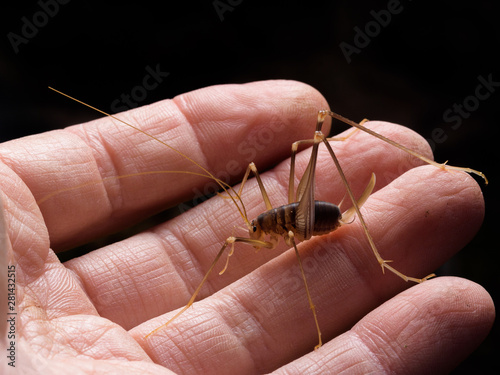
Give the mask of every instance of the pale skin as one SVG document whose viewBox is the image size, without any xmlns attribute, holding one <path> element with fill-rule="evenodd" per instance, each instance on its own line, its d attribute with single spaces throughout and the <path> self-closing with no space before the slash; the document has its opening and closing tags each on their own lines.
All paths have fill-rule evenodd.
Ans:
<svg viewBox="0 0 500 375">
<path fill-rule="evenodd" d="M 474 350 L 489 332 L 495 315 L 492 299 L 479 284 L 456 277 L 438 277 L 417 285 L 380 270 L 357 220 L 328 235 L 313 238 L 299 246 L 325 345 L 313 352 L 317 335 L 294 254 L 282 244 L 277 249 L 254 251 L 251 246 L 238 245 L 226 272 L 221 276 L 225 255 L 200 292 L 199 301 L 166 328 L 144 338 L 186 303 L 226 238 L 244 225 L 232 202 L 217 196 L 172 220 L 130 238 L 61 264 L 50 247 L 59 250 L 124 226 L 160 208 L 191 199 L 206 188 L 208 180 L 190 175 L 157 174 L 118 179 L 114 176 L 157 170 L 197 170 L 191 163 L 167 150 L 163 145 L 106 118 L 80 126 L 0 145 L 0 188 L 6 222 L 2 229 L 13 248 L 7 255 L 16 266 L 18 320 L 17 365 L 41 369 L 50 374 L 80 370 L 84 373 L 261 373 L 274 371 L 285 374 L 375 372 L 416 373 L 449 371 Z M 226 171 L 236 183 L 250 161 L 254 161 L 261 172 L 279 163 L 261 176 L 274 207 L 286 203 L 290 147 L 295 140 L 312 138 L 318 109 L 329 108 L 323 97 L 309 86 L 288 80 L 210 87 L 124 114 L 127 120 L 175 146 L 214 172 Z M 479 184 L 466 173 L 446 171 L 409 159 L 407 155 L 360 131 L 346 141 L 332 144 L 356 195 L 362 192 L 373 171 L 378 176 L 375 191 L 362 210 L 371 234 L 384 258 L 393 260 L 392 267 L 418 278 L 433 272 L 472 238 L 483 221 L 484 204 Z M 339 204 L 345 192 L 327 152 L 319 150 L 315 198 Z M 424 138 L 407 129 L 390 123 L 372 122 L 365 125 L 430 157 Z M 262 212 L 264 206 L 255 180 L 248 181 L 242 194 L 250 220 Z M 297 171 L 303 171 L 309 156 L 306 151 L 297 156 Z M 68 189 L 38 204 L 35 203 L 58 189 Z M 94 181 L 105 178 L 103 185 Z"/>
</svg>

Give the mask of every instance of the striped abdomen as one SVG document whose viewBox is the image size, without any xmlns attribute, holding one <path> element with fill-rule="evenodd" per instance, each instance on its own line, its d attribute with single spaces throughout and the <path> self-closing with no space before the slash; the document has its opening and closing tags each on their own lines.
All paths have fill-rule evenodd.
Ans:
<svg viewBox="0 0 500 375">
<path fill-rule="evenodd" d="M 301 234 L 303 231 L 297 229 L 296 224 L 296 214 L 299 203 L 295 202 L 272 209 L 258 216 L 254 221 L 264 233 L 269 234 L 285 235 L 291 230 L 294 234 L 300 242 L 305 239 Z M 336 229 L 340 224 L 341 215 L 340 210 L 336 205 L 327 202 L 319 201 L 315 201 L 315 213 L 314 228 L 311 235 L 320 235 L 329 233 Z"/>
</svg>

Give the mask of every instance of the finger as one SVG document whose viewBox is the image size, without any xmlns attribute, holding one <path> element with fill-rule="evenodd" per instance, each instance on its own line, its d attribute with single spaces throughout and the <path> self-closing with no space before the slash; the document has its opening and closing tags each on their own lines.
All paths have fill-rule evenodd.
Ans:
<svg viewBox="0 0 500 375">
<path fill-rule="evenodd" d="M 78 275 L 86 290 L 100 314 L 130 329 L 148 319 L 185 305 L 209 268 L 225 240 L 232 234 L 248 236 L 244 231 L 233 230 L 234 226 L 245 226 L 243 221 L 231 202 L 216 197 L 169 222 L 156 228 L 117 244 L 70 261 L 66 265 Z M 345 142 L 335 142 L 335 147 L 354 191 L 359 194 L 364 188 L 373 171 L 379 176 L 377 188 L 384 186 L 396 175 L 412 167 L 414 161 L 408 160 L 407 155 L 380 141 L 371 136 L 359 133 Z M 237 245 L 235 254 L 231 257 L 228 269 L 222 276 L 218 275 L 225 260 L 225 255 L 202 289 L 198 299 L 203 298 L 239 279 L 287 249 L 283 242 L 278 248 L 271 251 L 262 249 L 257 255 L 252 248 L 241 244 Z M 318 163 L 317 190 L 318 199 L 339 203 L 346 191 L 333 168 L 329 154 L 322 149 Z M 287 185 L 289 174 L 289 159 L 262 176 L 272 202 L 277 206 L 287 203 Z M 418 150 L 428 148 L 426 141 L 417 134 L 401 126 L 385 123 L 373 124 L 372 128 Z M 260 191 L 254 180 L 249 180 L 242 195 L 248 210 L 248 219 L 253 219 L 265 210 Z M 297 156 L 297 167 L 299 171 L 305 169 L 310 152 L 306 150 Z"/>
<path fill-rule="evenodd" d="M 359 130 L 343 142 L 330 142 L 355 196 L 359 196 L 363 191 L 371 177 L 372 172 L 376 174 L 377 179 L 374 191 L 379 190 L 410 169 L 424 164 L 422 161 L 369 134 Z M 346 190 L 331 157 L 326 148 L 320 146 L 318 154 L 316 189 L 315 199 L 337 203 L 345 196 Z M 363 125 L 378 133 L 417 152 L 433 160 L 432 152 L 427 141 L 417 133 L 403 126 L 381 121 L 371 121 Z M 304 151 L 297 161 L 297 179 L 302 176 L 301 172 L 307 165 L 310 153 Z M 350 134 L 352 130 L 348 130 L 338 136 L 342 137 Z M 345 198 L 346 208 L 349 204 Z M 336 122 L 332 125 L 335 129 Z"/>
<path fill-rule="evenodd" d="M 312 352 L 277 370 L 275 374 L 358 373 L 400 373 L 411 374 L 434 373 L 448 373 L 476 348 L 484 339 L 491 328 L 495 314 L 493 302 L 490 295 L 480 286 L 467 280 L 456 278 L 439 278 L 422 284 L 401 293 L 367 315 L 350 330 L 329 342 L 317 352 Z"/>
<path fill-rule="evenodd" d="M 20 367 L 25 369 L 33 365 L 39 374 L 49 367 L 53 369 L 53 361 L 63 361 L 71 356 L 79 358 L 79 363 L 73 359 L 72 366 L 95 370 L 100 373 L 110 368 L 113 360 L 140 362 L 145 373 L 153 373 L 156 367 L 133 339 L 122 328 L 99 316 L 73 275 L 63 266 L 49 247 L 48 235 L 40 213 L 29 191 L 17 175 L 0 162 L 0 262 L 4 270 L 2 277 L 4 289 L 5 307 L 6 325 L 0 328 L 9 339 L 11 348 L 9 352 L 12 360 L 12 352 L 20 353 Z"/>
<path fill-rule="evenodd" d="M 38 200 L 50 233 L 52 247 L 62 248 L 86 241 L 91 236 L 95 238 L 127 225 L 164 208 L 184 201 L 203 191 L 208 180 L 192 175 L 150 174 L 118 179 L 115 177 L 155 171 L 180 171 L 205 172 L 188 159 L 155 140 L 110 118 L 104 118 L 86 124 L 19 140 L 1 145 L 0 154 L 10 156 L 4 160 L 25 182 Z M 209 87 L 118 115 L 119 117 L 179 150 L 208 170 L 215 171 L 219 178 L 230 181 L 241 177 L 249 161 L 255 161 L 265 167 L 288 155 L 291 142 L 307 134 L 314 123 L 317 110 L 327 106 L 323 97 L 309 86 L 294 81 L 268 81 L 241 85 L 229 85 Z M 267 147 L 267 153 L 260 152 Z"/>
<path fill-rule="evenodd" d="M 155 319 L 131 331 L 154 361 L 174 367 L 179 363 L 191 365 L 190 371 L 201 371 L 199 365 L 207 369 L 216 368 L 220 360 L 231 373 L 244 364 L 243 371 L 266 372 L 283 365 L 292 358 L 296 358 L 311 350 L 317 342 L 317 335 L 294 254 L 288 251 L 223 290 L 197 303 L 165 329 L 146 339 L 145 335 L 166 321 L 171 314 Z M 462 173 L 447 172 L 431 167 L 420 167 L 411 170 L 368 199 L 365 218 L 372 235 L 383 256 L 394 260 L 393 266 L 406 273 L 424 276 L 436 268 L 469 240 L 477 230 L 483 217 L 484 208 L 479 188 L 473 179 Z M 332 234 L 315 238 L 299 246 L 312 299 L 316 306 L 323 337 L 327 341 L 348 329 L 368 312 L 409 285 L 394 275 L 382 273 L 370 249 L 358 223 L 353 223 Z M 220 347 L 211 349 L 210 342 L 224 342 Z"/>
</svg>

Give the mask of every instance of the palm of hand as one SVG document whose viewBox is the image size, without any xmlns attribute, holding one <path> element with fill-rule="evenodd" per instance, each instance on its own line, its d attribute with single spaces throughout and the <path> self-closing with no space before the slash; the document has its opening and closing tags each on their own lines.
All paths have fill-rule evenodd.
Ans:
<svg viewBox="0 0 500 375">
<path fill-rule="evenodd" d="M 93 185 L 67 192 L 42 204 L 43 218 L 31 193 L 41 197 L 58 164 L 42 163 L 61 150 L 42 149 L 49 138 L 71 150 L 66 167 L 75 169 L 74 179 L 62 179 L 57 183 L 74 187 L 89 155 L 79 151 L 83 138 L 93 145 L 92 160 L 97 160 L 96 176 L 112 164 L 117 174 L 131 173 L 130 166 L 113 159 L 112 148 L 125 145 L 116 135 L 105 147 L 97 146 L 94 134 L 104 122 L 97 122 L 86 127 L 3 145 L 1 155 L 9 155 L 0 166 L 7 235 L 13 250 L 11 259 L 16 262 L 20 337 L 18 344 L 25 366 L 56 373 L 76 371 L 161 373 L 164 365 L 176 372 L 264 372 L 279 368 L 291 372 L 338 372 L 350 368 L 418 372 L 427 368 L 448 371 L 480 342 L 490 326 L 495 311 L 487 293 L 475 283 L 455 278 L 438 278 L 395 295 L 406 285 L 391 275 L 382 275 L 356 222 L 331 235 L 312 239 L 301 247 L 310 285 L 327 345 L 314 353 L 315 331 L 293 254 L 283 248 L 257 254 L 237 250 L 224 277 L 211 276 L 201 297 L 207 297 L 164 330 L 146 340 L 143 336 L 167 320 L 161 314 L 183 306 L 239 216 L 227 201 L 216 198 L 165 224 L 62 265 L 49 246 L 49 231 L 53 245 L 74 243 L 124 224 L 130 218 L 150 212 L 157 203 L 163 205 L 185 199 L 185 192 L 204 184 L 192 176 L 181 176 L 175 186 L 144 181 L 150 176 L 111 181 L 111 186 Z M 468 241 L 481 222 L 484 207 L 477 185 L 467 175 L 441 172 L 432 167 L 415 168 L 399 177 L 402 157 L 362 135 L 339 146 L 339 157 L 357 154 L 345 173 L 391 175 L 366 204 L 369 227 L 386 259 L 397 259 L 399 267 L 417 274 L 430 272 Z M 310 138 L 310 118 L 316 109 L 327 107 L 322 98 L 310 88 L 293 82 L 274 83 L 271 90 L 268 83 L 222 87 L 232 97 L 245 92 L 245 102 L 224 106 L 215 94 L 207 95 L 213 88 L 191 93 L 148 109 L 171 114 L 171 123 L 179 122 L 178 106 L 192 124 L 224 120 L 198 117 L 189 108 L 221 110 L 227 122 L 244 123 L 265 127 L 281 119 L 286 123 L 299 124 L 276 136 L 270 155 L 256 155 L 258 166 L 284 156 L 293 140 Z M 247 135 L 245 127 L 235 130 L 229 143 L 222 136 L 208 133 L 198 147 L 187 132 L 181 144 L 191 148 L 190 157 L 207 161 L 213 171 L 227 168 L 225 161 L 244 157 L 236 151 Z M 317 189 L 326 201 L 340 202 L 343 189 L 326 176 L 318 176 Z M 146 146 L 149 156 L 139 164 L 153 169 L 166 151 L 161 145 L 139 144 L 133 150 Z M 266 174 L 276 180 L 287 180 L 286 162 Z M 250 184 L 243 198 L 260 202 L 258 189 Z M 271 201 L 286 201 L 286 192 L 271 190 Z M 303 111 L 292 111 L 280 95 L 303 106 Z M 271 104 L 256 114 L 248 109 L 258 101 Z M 135 116 L 149 119 L 152 127 L 159 122 L 143 110 Z M 413 133 L 402 133 L 401 138 L 421 145 Z M 353 182 L 354 191 L 362 190 L 366 181 Z M 394 131 L 394 125 L 380 124 L 380 131 Z M 169 159 L 177 170 L 190 167 Z M 255 216 L 262 207 L 251 207 L 248 216 Z M 206 227 L 213 219 L 213 212 L 217 212 L 217 225 Z M 363 152 L 372 153 L 368 164 L 362 156 Z M 452 329 L 459 318 L 463 329 Z M 267 86 L 269 99 L 261 100 Z M 297 164 L 308 162 L 305 154 Z M 154 177 L 168 180 L 172 175 Z M 284 108 L 270 106 L 279 102 Z M 446 338 L 439 332 L 451 332 Z"/>
</svg>

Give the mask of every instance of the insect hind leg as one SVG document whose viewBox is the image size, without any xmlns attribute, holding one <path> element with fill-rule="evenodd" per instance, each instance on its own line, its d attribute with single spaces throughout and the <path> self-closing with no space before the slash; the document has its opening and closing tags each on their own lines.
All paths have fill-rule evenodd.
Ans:
<svg viewBox="0 0 500 375">
<path fill-rule="evenodd" d="M 334 152 L 326 137 L 321 132 L 321 126 L 325 117 L 330 115 L 334 112 L 326 111 L 319 111 L 318 116 L 318 123 L 316 132 L 326 146 L 335 165 L 338 171 L 343 183 L 352 202 L 354 210 L 359 219 L 366 237 L 375 256 L 384 274 L 386 269 L 398 276 L 404 280 L 420 283 L 430 278 L 435 276 L 435 274 L 431 274 L 423 278 L 418 278 L 407 276 L 388 264 L 392 261 L 383 259 L 378 250 L 369 231 L 363 216 L 361 213 L 358 202 L 355 198 L 346 177 Z"/>
<path fill-rule="evenodd" d="M 328 116 L 341 121 L 353 127 L 363 131 L 383 141 L 388 143 L 397 148 L 423 161 L 440 169 L 450 171 L 462 171 L 470 174 L 474 174 L 482 178 L 487 186 L 488 180 L 483 172 L 466 167 L 461 167 L 448 165 L 447 162 L 441 163 L 436 162 L 394 141 L 383 136 L 364 126 L 365 120 L 359 123 L 357 123 L 329 110 L 320 110 L 318 113 L 318 125 L 320 129 L 325 118 Z"/>
</svg>

